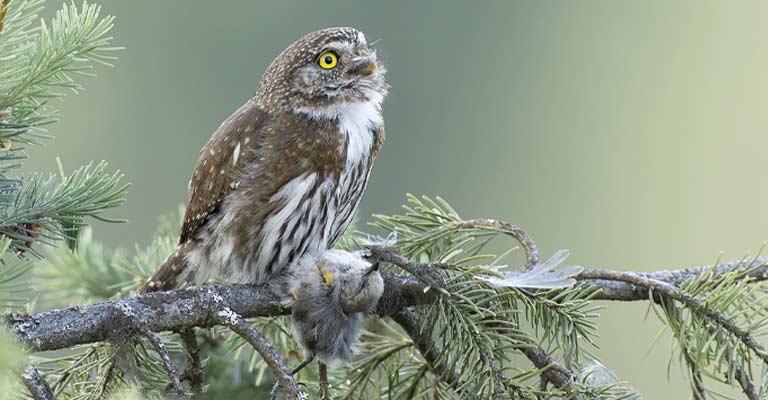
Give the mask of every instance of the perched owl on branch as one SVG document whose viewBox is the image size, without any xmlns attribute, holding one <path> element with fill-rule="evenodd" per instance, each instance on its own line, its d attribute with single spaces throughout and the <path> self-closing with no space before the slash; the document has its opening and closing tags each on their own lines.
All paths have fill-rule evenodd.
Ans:
<svg viewBox="0 0 768 400">
<path fill-rule="evenodd" d="M 384 76 L 385 71 L 363 33 L 353 28 L 328 28 L 308 34 L 287 47 L 268 67 L 262 77 L 255 95 L 223 122 L 200 152 L 189 187 L 189 196 L 178 247 L 143 287 L 142 292 L 166 290 L 206 280 L 212 274 L 222 276 L 230 282 L 260 284 L 268 281 L 277 273 L 306 256 L 316 255 L 332 247 L 351 222 L 367 184 L 373 162 L 383 143 L 384 133 L 381 105 L 388 91 Z"/>
</svg>

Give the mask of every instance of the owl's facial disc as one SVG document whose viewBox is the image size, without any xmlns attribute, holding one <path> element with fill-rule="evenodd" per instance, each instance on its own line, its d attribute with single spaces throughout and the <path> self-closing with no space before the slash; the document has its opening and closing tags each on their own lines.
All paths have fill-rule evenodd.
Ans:
<svg viewBox="0 0 768 400">
<path fill-rule="evenodd" d="M 383 78 L 384 70 L 380 65 L 375 50 L 369 47 L 366 42 L 335 41 L 325 45 L 317 54 L 312 61 L 297 70 L 297 88 L 304 95 L 306 99 L 314 103 L 327 103 L 365 101 L 382 98 L 386 93 L 386 85 Z"/>
<path fill-rule="evenodd" d="M 387 94 L 389 86 L 385 82 L 384 76 L 386 72 L 375 51 L 368 43 L 364 34 L 355 28 L 344 27 L 322 29 L 308 34 L 300 38 L 285 49 L 267 68 L 259 84 L 256 95 L 259 105 L 268 111 L 275 112 L 290 110 L 297 112 L 309 113 L 316 116 L 330 116 L 337 113 L 338 106 L 361 102 L 372 103 L 378 108 Z"/>
</svg>

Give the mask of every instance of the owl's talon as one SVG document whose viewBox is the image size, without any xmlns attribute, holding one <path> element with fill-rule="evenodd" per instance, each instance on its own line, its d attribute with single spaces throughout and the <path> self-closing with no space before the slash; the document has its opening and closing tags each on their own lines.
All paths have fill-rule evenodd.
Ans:
<svg viewBox="0 0 768 400">
<path fill-rule="evenodd" d="M 333 272 L 330 271 L 327 265 L 320 261 L 318 261 L 316 265 L 317 265 L 317 268 L 321 275 L 324 281 L 327 286 L 332 286 L 334 281 L 334 276 Z"/>
</svg>

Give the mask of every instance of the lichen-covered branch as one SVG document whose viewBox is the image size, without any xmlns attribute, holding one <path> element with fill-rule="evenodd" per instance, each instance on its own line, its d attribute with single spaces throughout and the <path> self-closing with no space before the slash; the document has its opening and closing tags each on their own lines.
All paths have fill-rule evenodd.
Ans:
<svg viewBox="0 0 768 400">
<path fill-rule="evenodd" d="M 201 360 L 200 349 L 198 345 L 196 336 L 193 328 L 180 330 L 179 334 L 182 340 L 187 355 L 186 360 L 186 368 L 182 376 L 182 380 L 188 381 L 193 393 L 200 393 L 203 387 L 204 373 Z"/>
<path fill-rule="evenodd" d="M 172 291 L 146 294 L 92 305 L 55 310 L 31 315 L 20 313 L 6 315 L 7 324 L 27 348 L 34 351 L 46 351 L 72 347 L 77 345 L 136 335 L 142 327 L 154 332 L 177 331 L 192 327 L 210 327 L 217 323 L 216 313 L 225 305 L 244 318 L 271 316 L 288 314 L 289 310 L 280 304 L 278 295 L 264 288 L 245 285 L 223 285 L 219 286 L 202 286 Z M 386 289 L 375 312 L 380 315 L 388 315 L 411 306 L 430 303 L 436 294 L 415 278 L 385 274 Z M 602 291 L 594 298 L 605 300 L 635 301 L 648 299 L 648 287 L 621 280 L 600 279 L 596 276 L 584 273 L 579 278 L 580 284 L 597 286 Z M 648 273 L 625 273 L 675 286 L 686 280 L 704 272 L 706 267 Z M 754 260 L 760 266 L 752 269 L 748 274 L 757 281 L 768 278 L 767 257 Z M 716 273 L 722 273 L 744 267 L 751 260 L 735 263 L 724 263 L 717 266 Z"/>
<path fill-rule="evenodd" d="M 151 293 L 92 305 L 56 310 L 35 314 L 18 313 L 6 315 L 6 324 L 25 347 L 32 351 L 47 351 L 67 348 L 77 345 L 132 337 L 146 332 L 181 331 L 195 327 L 205 328 L 222 324 L 232 326 L 222 319 L 221 310 L 230 310 L 241 318 L 276 316 L 288 314 L 290 310 L 280 303 L 282 294 L 271 292 L 268 288 L 245 285 L 220 285 L 195 287 L 165 292 Z M 683 282 L 710 271 L 711 266 L 646 273 L 599 270 L 587 270 L 576 277 L 580 285 L 595 286 L 601 290 L 594 299 L 628 301 L 649 300 L 649 290 L 679 301 L 692 308 L 702 308 L 697 301 L 678 292 L 677 287 Z M 376 309 L 376 313 L 382 316 L 395 316 L 414 339 L 419 340 L 415 327 L 408 328 L 408 321 L 400 312 L 410 307 L 433 302 L 440 292 L 434 287 L 440 284 L 430 275 L 427 279 L 431 284 L 424 283 L 425 275 L 419 278 L 384 273 L 385 291 Z M 544 378 L 556 387 L 566 388 L 573 378 L 572 373 L 558 364 L 554 359 L 540 348 L 533 346 L 522 351 L 536 367 L 544 369 Z M 719 264 L 714 270 L 714 276 L 741 269 L 755 282 L 768 279 L 767 257 Z M 378 248 L 370 254 L 377 261 L 389 262 L 423 271 L 435 268 L 445 268 L 445 264 L 416 264 L 391 249 Z M 725 318 L 703 309 L 704 313 L 763 356 L 762 346 Z M 451 385 L 451 373 L 434 364 L 430 366 Z M 737 377 L 747 393 L 753 392 L 750 381 Z"/>
<path fill-rule="evenodd" d="M 6 315 L 6 323 L 17 336 L 24 346 L 33 351 L 46 351 L 72 347 L 76 345 L 135 336 L 144 328 L 154 332 L 177 331 L 192 327 L 210 327 L 220 323 L 218 312 L 227 307 L 244 318 L 284 315 L 289 313 L 289 309 L 280 304 L 280 296 L 265 288 L 246 285 L 225 285 L 221 286 L 203 286 L 164 292 L 151 293 L 113 301 L 34 314 L 18 313 Z M 377 313 L 387 315 L 406 307 L 431 302 L 432 295 L 423 291 L 424 287 L 416 279 L 385 274 L 386 291 L 379 304 Z"/>
<path fill-rule="evenodd" d="M 228 327 L 253 346 L 273 371 L 275 378 L 285 392 L 287 400 L 298 400 L 304 398 L 295 381 L 290 371 L 287 367 L 284 361 L 272 344 L 264 336 L 242 317 L 227 307 L 225 307 L 217 313 L 217 322 Z"/>
<path fill-rule="evenodd" d="M 48 384 L 41 376 L 37 370 L 37 369 L 30 365 L 25 368 L 21 375 L 22 381 L 30 393 L 34 400 L 55 400 L 55 397 Z"/>
<path fill-rule="evenodd" d="M 738 381 L 742 391 L 749 400 L 760 400 L 755 387 L 748 375 L 737 361 L 734 367 L 735 370 L 733 378 Z M 733 347 L 729 346 L 726 351 L 726 357 L 729 362 L 734 362 Z M 729 378 L 726 374 L 725 381 L 727 382 Z"/>
<path fill-rule="evenodd" d="M 624 281 L 597 278 L 589 275 L 591 270 L 587 269 L 584 274 L 576 277 L 581 285 L 592 285 L 600 288 L 600 292 L 592 299 L 619 301 L 646 301 L 649 297 L 648 287 Z M 673 270 L 664 270 L 646 273 L 640 272 L 622 271 L 623 273 L 668 284 L 674 286 L 678 286 L 685 281 L 701 275 L 712 266 L 702 266 L 690 268 Z M 727 262 L 718 264 L 714 271 L 715 276 L 739 269 L 750 268 L 746 275 L 756 282 L 768 280 L 768 257 L 756 257 L 734 262 Z"/>
<path fill-rule="evenodd" d="M 185 392 L 181 384 L 179 375 L 164 344 L 156 334 L 146 329 L 142 329 L 142 334 L 149 342 L 161 358 L 162 363 L 168 374 L 171 382 L 170 387 L 174 392 L 180 396 L 184 396 Z"/>
</svg>

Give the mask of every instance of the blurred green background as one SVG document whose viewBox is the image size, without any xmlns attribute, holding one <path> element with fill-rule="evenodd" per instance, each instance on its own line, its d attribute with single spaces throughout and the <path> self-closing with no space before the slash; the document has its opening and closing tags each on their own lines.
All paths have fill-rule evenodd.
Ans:
<svg viewBox="0 0 768 400">
<path fill-rule="evenodd" d="M 118 214 L 132 220 L 126 225 L 96 225 L 96 234 L 112 245 L 127 246 L 148 241 L 158 215 L 175 209 L 185 198 L 186 186 L 198 151 L 218 124 L 253 94 L 261 72 L 280 50 L 304 33 L 326 26 L 349 25 L 362 29 L 388 65 L 392 92 L 385 105 L 387 141 L 377 163 L 359 215 L 364 222 L 372 212 L 397 213 L 406 192 L 443 196 L 467 217 L 493 217 L 518 223 L 533 235 L 545 256 L 562 247 L 572 250 L 571 262 L 587 266 L 649 270 L 711 263 L 724 251 L 724 259 L 738 259 L 747 251 L 757 251 L 768 237 L 768 186 L 763 183 L 768 157 L 768 23 L 768 3 L 759 1 L 637 1 L 519 2 L 335 1 L 100 1 L 107 13 L 117 15 L 116 44 L 126 46 L 114 70 L 100 70 L 100 77 L 87 82 L 88 91 L 63 103 L 63 120 L 50 131 L 59 139 L 31 151 L 30 170 L 54 170 L 57 155 L 69 169 L 87 161 L 104 159 L 125 172 L 133 184 L 127 204 Z M 598 353 L 606 364 L 652 399 L 686 398 L 689 392 L 678 364 L 667 368 L 671 342 L 664 337 L 646 354 L 660 325 L 642 304 L 606 304 Z M 49 11 L 57 9 L 61 1 L 49 1 Z"/>
</svg>

